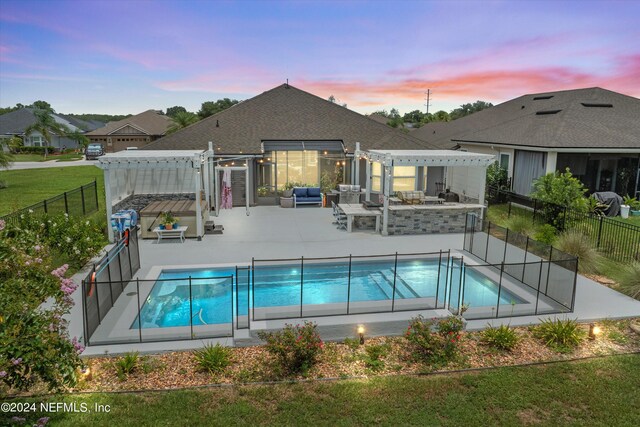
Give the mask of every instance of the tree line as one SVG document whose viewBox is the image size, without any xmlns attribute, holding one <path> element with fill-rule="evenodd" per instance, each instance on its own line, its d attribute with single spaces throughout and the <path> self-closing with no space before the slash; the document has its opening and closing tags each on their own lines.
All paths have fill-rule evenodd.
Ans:
<svg viewBox="0 0 640 427">
<path fill-rule="evenodd" d="M 419 110 L 415 110 L 401 115 L 397 109 L 393 108 L 388 112 L 385 110 L 379 110 L 372 113 L 386 117 L 388 119 L 387 124 L 393 128 L 403 127 L 405 123 L 411 123 L 413 128 L 417 128 L 427 123 L 434 122 L 448 122 L 471 114 L 493 106 L 493 104 L 489 102 L 479 100 L 475 102 L 463 104 L 459 107 L 448 112 L 441 110 L 434 113 L 425 113 Z"/>
</svg>

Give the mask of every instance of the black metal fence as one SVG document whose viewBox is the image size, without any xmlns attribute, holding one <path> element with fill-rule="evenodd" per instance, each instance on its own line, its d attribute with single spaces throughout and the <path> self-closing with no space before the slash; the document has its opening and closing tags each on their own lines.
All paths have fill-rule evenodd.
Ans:
<svg viewBox="0 0 640 427">
<path fill-rule="evenodd" d="M 486 277 L 497 279 L 499 290 L 495 304 L 475 311 L 472 306 L 464 318 L 487 318 L 487 308 L 492 308 L 492 317 L 505 317 L 554 313 L 572 312 L 574 308 L 578 266 L 578 259 L 557 249 L 510 230 L 480 219 L 476 215 L 468 214 L 463 249 L 488 263 L 477 266 L 465 265 L 465 274 L 471 270 L 478 270 Z M 525 285 L 524 287 L 514 287 L 512 281 Z M 461 304 L 467 303 L 462 296 Z M 461 292 L 466 292 L 463 284 Z M 463 283 L 467 282 L 466 274 Z"/>
<path fill-rule="evenodd" d="M 92 269 L 82 282 L 84 326 L 84 333 L 85 343 L 88 345 L 93 334 L 116 303 L 128 283 L 140 268 L 140 260 L 137 230 L 132 230 L 129 237 L 128 246 L 123 239 L 113 247 L 107 253 L 98 263 L 93 265 Z"/>
<path fill-rule="evenodd" d="M 515 212 L 521 215 L 529 217 L 534 224 L 551 224 L 560 231 L 573 229 L 579 231 L 588 237 L 596 248 L 600 250 L 606 257 L 618 261 L 640 261 L 640 226 L 623 222 L 618 219 L 592 213 L 581 212 L 562 206 L 544 202 L 514 193 L 494 188 L 487 188 L 487 199 L 490 204 L 508 204 L 508 216 Z"/>
<path fill-rule="evenodd" d="M 97 182 L 95 181 L 47 199 L 4 216 L 0 218 L 10 223 L 18 221 L 20 215 L 25 213 L 50 214 L 57 214 L 64 213 L 75 216 L 82 216 L 90 214 L 98 210 L 98 203 Z"/>
</svg>

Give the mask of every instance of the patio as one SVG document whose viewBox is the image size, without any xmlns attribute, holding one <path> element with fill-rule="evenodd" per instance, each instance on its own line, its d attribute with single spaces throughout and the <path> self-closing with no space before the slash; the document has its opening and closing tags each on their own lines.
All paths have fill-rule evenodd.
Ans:
<svg viewBox="0 0 640 427">
<path fill-rule="evenodd" d="M 188 239 L 184 242 L 147 240 L 140 240 L 141 268 L 135 276 L 141 279 L 150 278 L 161 268 L 186 268 L 217 264 L 248 265 L 253 257 L 260 259 L 362 255 L 423 252 L 463 248 L 463 234 L 391 236 L 383 236 L 372 231 L 351 233 L 336 229 L 330 209 L 307 207 L 294 210 L 275 207 L 252 207 L 249 217 L 242 208 L 221 211 L 215 223 L 225 226 L 224 235 L 205 235 L 202 240 Z M 575 312 L 563 315 L 512 317 L 488 321 L 493 324 L 508 323 L 515 326 L 537 323 L 540 318 L 559 316 L 585 321 L 606 318 L 640 317 L 640 303 L 583 277 L 578 275 Z M 325 339 L 336 340 L 353 335 L 354 324 L 366 323 L 370 335 L 393 335 L 404 329 L 408 319 L 420 313 L 427 316 L 446 315 L 446 310 L 418 311 L 309 318 L 319 324 Z M 105 350 L 112 353 L 132 350 L 151 351 L 200 347 L 203 339 L 158 343 L 149 342 L 88 347 L 85 354 L 104 354 Z M 242 344 L 247 345 L 256 341 L 245 331 L 236 331 L 236 338 L 220 338 L 203 341 Z M 252 321 L 252 328 L 276 329 L 293 320 Z M 467 327 L 471 330 L 486 328 L 487 320 L 470 320 Z M 72 324 L 72 328 L 82 329 L 81 314 Z M 478 261 L 475 257 L 465 254 L 465 259 Z"/>
</svg>

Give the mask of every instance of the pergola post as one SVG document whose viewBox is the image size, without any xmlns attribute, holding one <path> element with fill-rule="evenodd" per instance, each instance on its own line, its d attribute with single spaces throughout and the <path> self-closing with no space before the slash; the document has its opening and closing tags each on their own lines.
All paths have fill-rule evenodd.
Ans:
<svg viewBox="0 0 640 427">
<path fill-rule="evenodd" d="M 393 173 L 393 162 L 389 156 L 387 156 L 383 165 L 384 188 L 383 191 L 383 218 L 382 235 L 388 235 L 388 221 L 389 199 L 390 190 L 391 182 L 391 177 Z"/>
<path fill-rule="evenodd" d="M 250 203 L 250 189 L 251 187 L 249 169 L 249 160 L 248 158 L 245 162 L 245 198 L 246 210 L 246 214 L 248 217 L 250 213 L 249 209 Z"/>
<path fill-rule="evenodd" d="M 210 206 L 210 196 L 211 196 L 210 192 L 209 171 L 209 164 L 210 158 L 207 152 L 204 157 L 204 163 L 202 164 L 203 180 L 204 180 L 205 196 L 207 212 L 207 221 L 209 216 Z"/>
<path fill-rule="evenodd" d="M 104 172 L 105 198 L 106 200 L 105 206 L 107 223 L 108 238 L 109 242 L 114 242 L 114 234 L 113 230 L 111 226 L 112 204 L 112 196 L 110 176 L 110 170 L 105 167 Z"/>
<path fill-rule="evenodd" d="M 355 162 L 354 167 L 354 176 L 355 174 L 354 181 L 353 181 L 355 185 L 359 185 L 360 183 L 359 178 L 360 164 L 359 166 L 360 156 L 360 143 L 356 141 L 356 146 L 354 155 L 354 159 L 353 161 Z"/>
<path fill-rule="evenodd" d="M 371 199 L 371 161 L 367 159 L 366 158 L 365 165 L 366 183 L 365 181 L 366 189 L 366 198 L 365 196 L 366 201 L 370 201 Z"/>
<path fill-rule="evenodd" d="M 199 241 L 202 239 L 202 232 L 203 228 L 202 219 L 201 193 L 201 178 L 202 180 L 201 171 L 201 166 L 199 156 L 198 158 L 197 165 L 194 170 L 195 178 L 195 189 L 196 211 L 196 234 Z"/>
<path fill-rule="evenodd" d="M 481 179 L 479 183 L 479 204 L 483 206 L 485 205 L 485 201 L 486 181 L 486 167 L 484 168 L 485 174 L 483 175 L 485 175 L 484 179 Z M 484 213 L 485 209 L 482 209 L 480 215 L 482 220 L 483 216 L 484 218 Z"/>
</svg>

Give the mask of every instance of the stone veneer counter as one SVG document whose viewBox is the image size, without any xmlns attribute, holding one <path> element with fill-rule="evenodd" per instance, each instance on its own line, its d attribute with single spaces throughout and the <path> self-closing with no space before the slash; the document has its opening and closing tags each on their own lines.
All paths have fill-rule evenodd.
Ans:
<svg viewBox="0 0 640 427">
<path fill-rule="evenodd" d="M 475 213 L 481 216 L 484 206 L 479 204 L 451 203 L 445 203 L 443 204 L 413 205 L 397 205 L 389 206 L 388 219 L 388 235 L 428 234 L 451 233 L 463 233 L 465 228 L 466 218 L 467 213 Z"/>
</svg>

